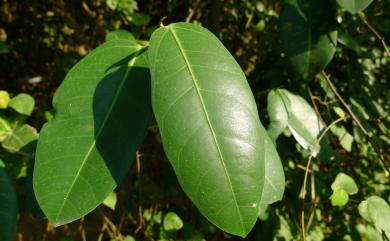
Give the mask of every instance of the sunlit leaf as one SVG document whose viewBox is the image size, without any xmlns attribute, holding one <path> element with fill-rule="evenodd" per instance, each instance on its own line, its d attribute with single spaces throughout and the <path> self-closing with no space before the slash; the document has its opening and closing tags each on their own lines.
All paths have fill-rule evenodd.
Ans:
<svg viewBox="0 0 390 241">
<path fill-rule="evenodd" d="M 179 230 L 183 227 L 183 222 L 179 216 L 175 213 L 173 212 L 169 212 L 164 216 L 163 223 L 164 230 L 168 232 L 175 232 Z"/>
<path fill-rule="evenodd" d="M 269 94 L 267 110 L 269 110 L 270 124 L 268 128 L 268 131 L 275 140 L 279 134 L 287 127 L 291 132 L 296 140 L 303 148 L 312 150 L 314 156 L 319 152 L 319 145 L 315 145 L 318 136 L 323 128 L 323 124 L 314 110 L 307 102 L 305 99 L 286 90 L 280 89 L 274 89 Z"/>
<path fill-rule="evenodd" d="M 223 45 L 211 32 L 197 25 L 182 23 L 177 23 L 161 28 L 154 32 L 150 41 L 149 56 L 152 79 L 152 105 L 162 138 L 165 151 L 185 192 L 205 216 L 214 224 L 225 231 L 240 236 L 246 236 L 256 223 L 264 180 L 264 138 L 261 131 L 261 125 L 253 95 L 241 68 Z"/>
<path fill-rule="evenodd" d="M 55 117 L 43 127 L 38 143 L 34 173 L 34 189 L 38 202 L 45 214 L 56 226 L 70 222 L 79 218 L 88 213 L 101 203 L 113 190 L 125 174 L 145 136 L 151 115 L 150 94 L 150 79 L 146 56 L 141 46 L 131 39 L 115 39 L 107 42 L 93 51 L 78 63 L 68 74 L 54 96 L 53 105 L 56 110 Z"/>
<path fill-rule="evenodd" d="M 34 141 L 38 138 L 38 134 L 35 128 L 27 124 L 22 125 L 13 129 L 9 129 L 4 140 L 2 142 L 2 147 L 7 150 L 11 152 L 17 152 L 30 143 Z M 1 127 L 1 118 L 0 120 L 0 125 Z M 0 134 L 2 132 L 0 129 Z"/>
<path fill-rule="evenodd" d="M 349 195 L 355 194 L 358 192 L 358 188 L 354 180 L 349 176 L 343 173 L 339 173 L 336 177 L 334 181 L 331 186 L 331 189 L 334 191 L 338 189 L 342 189 L 346 191 Z"/>
<path fill-rule="evenodd" d="M 0 109 L 6 109 L 8 106 L 10 99 L 9 93 L 7 91 L 1 90 L 0 91 Z"/>
<path fill-rule="evenodd" d="M 10 107 L 16 111 L 21 114 L 27 115 L 30 116 L 34 108 L 35 102 L 34 98 L 30 95 L 29 94 L 21 93 L 12 98 L 9 103 L 9 107 Z"/>
<path fill-rule="evenodd" d="M 377 196 L 372 196 L 363 201 L 359 204 L 359 212 L 362 217 L 366 220 L 371 223 L 379 230 L 386 232 L 390 234 L 390 227 L 389 223 L 390 217 L 390 207 L 388 203 L 383 199 Z"/>
</svg>

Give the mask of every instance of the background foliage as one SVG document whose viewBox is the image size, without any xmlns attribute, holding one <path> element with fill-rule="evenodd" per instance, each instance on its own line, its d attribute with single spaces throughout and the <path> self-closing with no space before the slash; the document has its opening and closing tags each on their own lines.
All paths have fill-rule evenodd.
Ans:
<svg viewBox="0 0 390 241">
<path fill-rule="evenodd" d="M 330 128 L 319 145 L 321 149 L 315 158 L 309 158 L 309 153 L 319 147 L 304 144 L 313 142 L 313 128 L 303 131 L 300 116 L 290 108 L 284 110 L 288 115 L 287 126 L 274 135 L 286 176 L 286 188 L 282 201 L 271 206 L 263 213 L 247 240 L 302 240 L 302 216 L 304 217 L 308 240 L 386 240 L 378 230 L 388 231 L 390 220 L 385 218 L 390 194 L 389 178 L 390 144 L 390 90 L 389 86 L 390 60 L 381 41 L 373 31 L 390 40 L 390 0 L 374 0 L 362 14 L 353 14 L 356 10 L 343 11 L 336 6 L 344 1 L 333 1 L 331 13 L 314 20 L 334 21 L 334 28 L 338 30 L 337 45 L 333 59 L 325 69 L 326 75 L 317 75 L 313 80 L 305 80 L 294 69 L 283 41 L 282 2 L 272 0 L 214 1 L 147 1 L 124 0 L 56 1 L 2 1 L 0 3 L 0 88 L 10 93 L 10 104 L 5 93 L 0 93 L 0 140 L 2 144 L 0 151 L 2 183 L 10 180 L 14 185 L 18 202 L 17 240 L 231 240 L 239 240 L 218 230 L 202 217 L 181 190 L 162 149 L 161 142 L 155 123 L 151 123 L 146 140 L 137 154 L 136 161 L 121 184 L 98 209 L 81 220 L 56 229 L 43 219 L 30 186 L 37 132 L 52 115 L 51 98 L 67 72 L 75 63 L 104 40 L 107 32 L 121 28 L 128 30 L 141 40 L 147 40 L 165 16 L 164 22 L 186 21 L 200 23 L 215 33 L 235 57 L 245 72 L 257 101 L 260 117 L 264 125 L 271 127 L 272 115 L 266 106 L 271 104 L 269 93 L 280 93 L 295 104 L 306 100 L 316 118 L 320 118 L 325 126 L 318 129 Z M 353 119 L 330 85 L 327 75 L 363 127 L 359 127 Z M 16 213 L 16 208 L 3 207 L 1 202 L 0 208 Z M 305 187 L 307 192 L 303 210 L 302 199 Z M 381 206 L 382 216 L 375 211 L 377 206 Z M 307 185 L 302 184 L 307 173 Z"/>
</svg>

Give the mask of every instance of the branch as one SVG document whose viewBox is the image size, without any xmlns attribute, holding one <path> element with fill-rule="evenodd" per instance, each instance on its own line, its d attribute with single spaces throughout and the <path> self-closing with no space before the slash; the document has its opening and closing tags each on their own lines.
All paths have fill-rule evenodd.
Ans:
<svg viewBox="0 0 390 241">
<path fill-rule="evenodd" d="M 365 16 L 364 13 L 360 12 L 358 15 L 360 18 L 365 24 L 369 29 L 381 42 L 388 56 L 389 57 L 390 57 L 390 53 L 387 45 L 385 41 L 384 37 L 381 36 L 376 30 L 368 21 Z"/>
</svg>

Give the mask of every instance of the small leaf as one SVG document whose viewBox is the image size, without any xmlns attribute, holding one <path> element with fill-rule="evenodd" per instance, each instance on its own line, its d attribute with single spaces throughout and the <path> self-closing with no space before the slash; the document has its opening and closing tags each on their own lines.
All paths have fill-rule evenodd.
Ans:
<svg viewBox="0 0 390 241">
<path fill-rule="evenodd" d="M 315 144 L 320 133 L 323 128 L 323 124 L 311 106 L 301 97 L 283 89 L 274 89 L 269 94 L 267 110 L 274 109 L 269 113 L 270 121 L 269 130 L 271 137 L 272 135 L 275 140 L 282 130 L 286 125 L 298 143 L 305 149 L 310 149 L 314 156 L 318 153 L 320 149 L 319 145 L 313 145 Z"/>
<path fill-rule="evenodd" d="M 129 235 L 126 235 L 123 240 L 124 241 L 136 241 L 134 237 Z"/>
<path fill-rule="evenodd" d="M 115 210 L 115 208 L 117 201 L 117 196 L 115 192 L 111 192 L 103 202 L 103 206 L 104 205 L 111 209 L 111 210 Z"/>
<path fill-rule="evenodd" d="M 17 201 L 16 196 L 12 182 L 9 179 L 7 175 L 4 170 L 5 169 L 0 168 L 0 241 L 13 241 L 16 232 L 17 216 Z"/>
<path fill-rule="evenodd" d="M 145 136 L 151 115 L 150 92 L 150 76 L 146 56 L 142 47 L 130 39 L 115 39 L 107 42 L 91 52 L 70 70 L 53 98 L 53 105 L 56 110 L 55 117 L 42 128 L 38 142 L 34 172 L 34 191 L 41 208 L 50 221 L 57 226 L 76 220 L 94 209 L 110 194 L 125 174 Z"/>
<path fill-rule="evenodd" d="M 164 216 L 163 223 L 164 230 L 168 232 L 175 232 L 179 230 L 183 227 L 183 222 L 179 216 L 175 213 L 173 212 L 169 212 Z"/>
<path fill-rule="evenodd" d="M 337 136 L 339 140 L 340 144 L 346 151 L 350 152 L 352 149 L 352 145 L 354 141 L 354 137 L 349 133 L 348 133 L 344 127 L 345 126 L 342 126 L 335 125 L 331 127 L 331 132 Z"/>
<path fill-rule="evenodd" d="M 346 205 L 349 199 L 348 193 L 343 189 L 339 188 L 340 189 L 336 189 L 331 196 L 331 202 L 332 206 L 337 206 L 342 207 Z"/>
<path fill-rule="evenodd" d="M 0 109 L 5 109 L 7 108 L 10 101 L 10 97 L 8 92 L 3 90 L 0 90 Z"/>
<path fill-rule="evenodd" d="M 363 10 L 369 6 L 373 1 L 374 0 L 336 0 L 338 4 L 342 9 L 346 10 L 352 14 L 355 14 Z"/>
<path fill-rule="evenodd" d="M 332 58 L 336 50 L 337 38 L 337 32 L 335 29 L 333 19 L 333 10 L 329 1 L 325 0 L 286 0 L 283 5 L 280 15 L 280 28 L 282 45 L 285 51 L 287 57 L 296 71 L 305 79 L 311 79 L 325 68 Z"/>
<path fill-rule="evenodd" d="M 354 180 L 349 176 L 343 173 L 339 173 L 336 177 L 334 181 L 331 186 L 331 188 L 334 192 L 335 191 L 338 189 L 343 189 L 347 194 L 352 195 L 357 193 L 358 192 L 358 188 Z"/>
<path fill-rule="evenodd" d="M 157 29 L 153 34 L 150 41 L 149 56 L 152 79 L 152 105 L 160 131 L 165 152 L 173 167 L 183 189 L 204 216 L 215 225 L 227 232 L 244 237 L 248 234 L 257 220 L 264 179 L 264 143 L 256 103 L 245 76 L 239 65 L 217 37 L 203 27 L 186 23 L 177 23 Z"/>
<path fill-rule="evenodd" d="M 35 128 L 27 124 L 23 125 L 15 128 L 16 129 L 11 129 L 6 133 L 6 137 L 3 141 L 2 143 L 2 147 L 10 152 L 17 152 L 21 150 L 21 149 L 37 139 L 38 138 L 38 134 Z M 2 128 L 1 119 L 0 118 L 0 136 L 2 131 L 1 129 Z"/>
<path fill-rule="evenodd" d="M 21 93 L 12 98 L 9 103 L 9 106 L 19 113 L 22 114 L 29 116 L 32 112 L 34 108 L 35 102 L 34 98 L 30 95 L 29 94 Z"/>
</svg>

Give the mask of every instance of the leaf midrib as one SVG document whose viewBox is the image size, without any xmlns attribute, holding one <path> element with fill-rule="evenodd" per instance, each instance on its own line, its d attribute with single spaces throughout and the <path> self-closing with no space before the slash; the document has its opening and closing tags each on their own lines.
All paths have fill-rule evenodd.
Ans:
<svg viewBox="0 0 390 241">
<path fill-rule="evenodd" d="M 210 118 L 208 114 L 207 109 L 204 103 L 203 97 L 201 93 L 195 76 L 187 56 L 180 42 L 172 25 L 170 25 L 166 27 L 167 29 L 172 35 L 185 62 L 189 72 L 191 76 L 191 79 L 195 87 L 196 91 L 201 103 L 202 109 L 206 118 L 208 125 L 213 137 L 213 139 L 217 148 L 219 156 L 219 160 L 220 160 L 222 165 L 230 187 L 237 212 L 240 219 L 241 226 L 242 228 L 242 232 L 246 232 L 243 224 L 243 220 L 240 212 L 235 194 L 231 180 L 225 164 L 221 149 L 220 149 L 218 141 L 215 132 L 211 123 Z"/>
<path fill-rule="evenodd" d="M 96 145 L 96 141 L 100 136 L 110 116 L 122 90 L 128 76 L 136 60 L 137 60 L 138 54 L 136 54 L 131 60 L 128 64 L 127 69 L 114 96 L 113 101 L 112 101 L 107 114 L 104 119 L 102 124 L 96 135 L 95 139 L 92 143 L 82 162 L 82 163 L 73 180 L 63 200 L 64 200 L 61 205 L 54 220 L 54 225 L 57 226 L 56 223 L 64 208 L 67 200 L 75 184 L 79 178 L 84 167 L 92 151 Z"/>
</svg>

